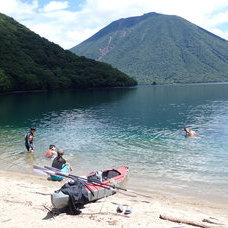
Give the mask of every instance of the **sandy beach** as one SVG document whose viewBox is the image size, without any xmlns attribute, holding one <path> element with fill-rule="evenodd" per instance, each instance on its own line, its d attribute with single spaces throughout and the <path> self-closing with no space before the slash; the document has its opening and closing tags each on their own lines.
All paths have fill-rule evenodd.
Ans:
<svg viewBox="0 0 228 228">
<path fill-rule="evenodd" d="M 147 198 L 129 193 L 131 195 L 125 195 L 120 192 L 114 195 L 86 205 L 85 208 L 81 209 L 81 214 L 77 215 L 69 215 L 65 213 L 53 213 L 57 211 L 53 210 L 50 199 L 50 194 L 62 186 L 65 182 L 56 182 L 48 181 L 45 176 L 39 176 L 27 174 L 14 173 L 9 171 L 0 171 L 0 181 L 1 185 L 0 198 L 0 227 L 7 227 L 73 227 L 93 228 L 104 227 L 132 228 L 137 227 L 148 228 L 150 227 L 155 228 L 194 227 L 194 226 L 162 219 L 159 217 L 162 216 L 179 220 L 189 221 L 199 225 L 198 227 L 228 227 L 228 205 L 221 205 L 189 201 L 185 199 L 173 198 L 157 194 Z M 119 205 L 127 205 L 132 209 L 132 213 L 127 215 L 123 213 L 117 213 L 116 209 Z"/>
</svg>

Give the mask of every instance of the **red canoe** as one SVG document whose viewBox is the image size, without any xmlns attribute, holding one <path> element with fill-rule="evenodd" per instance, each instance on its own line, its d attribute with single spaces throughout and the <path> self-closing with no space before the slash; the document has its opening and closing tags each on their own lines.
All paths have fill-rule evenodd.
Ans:
<svg viewBox="0 0 228 228">
<path fill-rule="evenodd" d="M 78 205 L 84 204 L 115 194 L 118 188 L 123 182 L 126 179 L 128 171 L 128 167 L 124 166 L 116 169 L 107 169 L 100 171 L 91 173 L 87 175 L 81 177 L 77 177 L 72 175 L 70 175 L 74 181 L 69 182 L 60 189 L 52 194 L 51 197 L 52 204 L 54 208 L 62 208 L 72 205 L 74 207 Z"/>
</svg>

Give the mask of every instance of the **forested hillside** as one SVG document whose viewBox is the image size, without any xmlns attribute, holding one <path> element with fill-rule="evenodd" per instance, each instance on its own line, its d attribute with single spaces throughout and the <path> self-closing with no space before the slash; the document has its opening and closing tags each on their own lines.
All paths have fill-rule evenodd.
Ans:
<svg viewBox="0 0 228 228">
<path fill-rule="evenodd" d="M 0 14 L 0 92 L 20 90 L 46 90 L 55 89 L 78 88 L 129 86 L 136 85 L 136 81 L 130 78 L 125 74 L 105 63 L 98 62 L 94 60 L 77 56 L 71 52 L 63 49 L 59 46 L 43 38 L 36 34 L 6 15 Z"/>
</svg>

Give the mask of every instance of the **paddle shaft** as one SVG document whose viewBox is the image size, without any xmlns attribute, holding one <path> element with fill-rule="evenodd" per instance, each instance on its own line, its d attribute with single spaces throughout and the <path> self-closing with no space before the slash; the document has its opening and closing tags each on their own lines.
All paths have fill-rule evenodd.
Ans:
<svg viewBox="0 0 228 228">
<path fill-rule="evenodd" d="M 43 167 L 45 168 L 55 172 L 57 176 L 58 175 L 68 177 L 73 179 L 74 178 L 80 179 L 90 183 L 94 182 L 99 184 L 101 185 L 105 185 L 109 187 L 115 188 L 121 190 L 126 191 L 128 190 L 120 187 L 114 186 L 116 185 L 111 185 L 103 183 L 97 182 L 99 181 L 93 180 L 92 182 L 87 180 L 87 179 L 82 177 L 70 174 L 67 174 L 63 173 L 59 170 L 53 167 L 45 166 Z"/>
<path fill-rule="evenodd" d="M 85 178 L 84 178 L 70 174 L 65 176 L 67 176 L 67 177 L 80 179 L 89 183 L 98 184 L 101 186 L 105 186 L 113 188 L 117 188 L 115 189 L 120 190 L 134 193 L 135 194 L 148 198 L 152 198 L 151 197 L 140 193 L 135 192 L 135 191 L 120 187 L 117 187 L 117 186 L 104 183 L 100 182 L 102 183 L 100 183 L 96 181 L 95 180 L 90 182 L 91 181 L 89 181 Z M 62 175 L 62 173 L 60 172 L 56 172 L 57 175 Z"/>
<path fill-rule="evenodd" d="M 53 167 L 45 166 L 45 167 L 34 165 L 33 167 L 36 169 L 40 169 L 49 174 L 50 175 L 57 175 L 67 177 L 73 179 L 79 179 L 89 183 L 91 183 L 98 186 L 105 187 L 114 188 L 118 190 L 126 191 L 131 192 L 133 193 L 147 198 L 151 198 L 152 197 L 130 190 L 125 188 L 119 187 L 112 185 L 109 184 L 96 182 L 95 180 L 90 182 L 85 178 L 78 176 L 70 174 L 68 174 L 64 173 L 57 169 Z M 48 173 L 50 171 L 53 173 Z M 57 171 L 52 171 L 55 170 Z"/>
<path fill-rule="evenodd" d="M 117 188 L 115 189 L 120 190 L 134 193 L 135 194 L 148 198 L 152 198 L 152 197 L 136 192 L 135 191 L 120 187 L 117 187 L 117 186 L 104 183 L 100 183 L 94 180 L 95 181 L 89 181 L 85 178 L 79 177 L 81 176 L 77 176 L 70 174 L 65 176 L 73 179 L 74 178 L 80 179 L 89 183 L 98 184 L 100 185 L 98 186 L 103 186 L 103 187 L 105 186 L 113 188 Z M 62 174 L 62 172 L 56 172 L 56 174 L 61 176 Z"/>
<path fill-rule="evenodd" d="M 97 186 L 98 186 L 108 189 L 112 188 L 116 188 L 117 187 L 101 183 L 94 181 L 89 182 L 86 178 L 84 178 L 77 176 L 69 174 L 64 173 L 59 171 L 56 171 L 56 172 L 50 169 L 47 169 L 40 166 L 34 165 L 33 168 L 37 170 L 39 170 L 46 173 L 46 174 L 54 176 L 52 175 L 55 175 L 67 177 L 72 179 L 76 179 L 74 178 L 81 180 L 85 182 L 91 183 Z M 58 170 L 57 168 L 56 170 Z"/>
</svg>

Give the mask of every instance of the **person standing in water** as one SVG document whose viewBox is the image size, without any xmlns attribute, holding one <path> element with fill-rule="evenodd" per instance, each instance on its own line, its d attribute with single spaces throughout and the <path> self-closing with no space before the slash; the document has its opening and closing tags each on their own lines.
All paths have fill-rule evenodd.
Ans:
<svg viewBox="0 0 228 228">
<path fill-rule="evenodd" d="M 34 127 L 31 127 L 29 132 L 25 135 L 25 146 L 28 152 L 34 152 L 34 146 L 33 142 L 34 138 L 34 134 L 36 130 Z"/>
<path fill-rule="evenodd" d="M 192 136 L 197 135 L 197 133 L 189 128 L 184 128 L 184 130 L 186 134 L 186 136 Z"/>
</svg>

